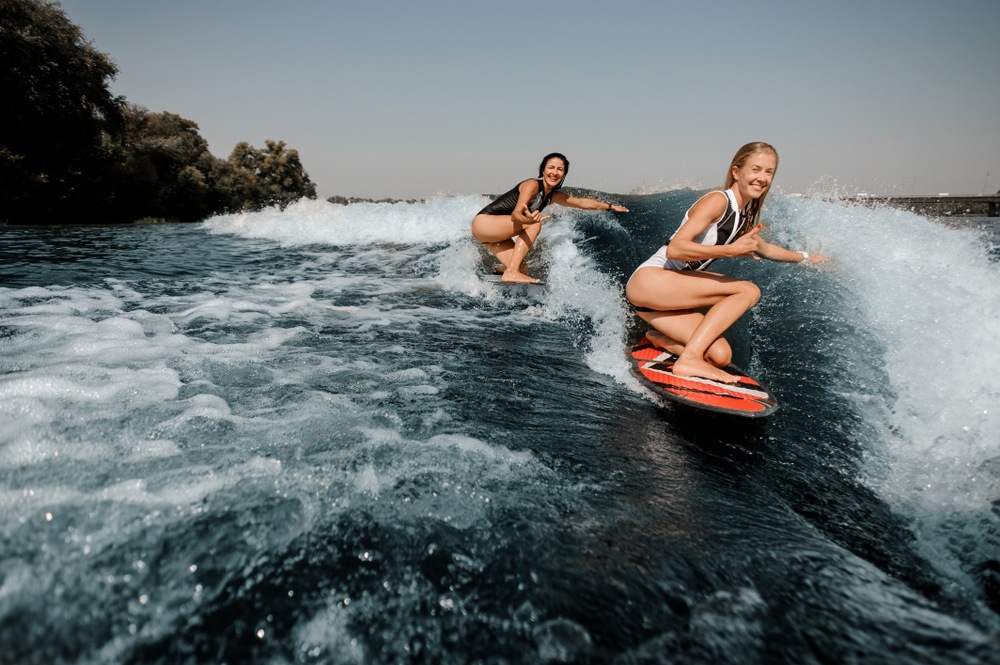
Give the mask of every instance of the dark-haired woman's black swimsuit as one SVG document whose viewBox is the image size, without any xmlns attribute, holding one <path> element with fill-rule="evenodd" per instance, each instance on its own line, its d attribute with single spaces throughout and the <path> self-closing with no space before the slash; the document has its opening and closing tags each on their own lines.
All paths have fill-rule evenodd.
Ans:
<svg viewBox="0 0 1000 665">
<path fill-rule="evenodd" d="M 529 180 L 526 180 L 519 183 L 511 190 L 500 196 L 485 207 L 478 214 L 501 215 L 509 215 L 514 212 L 520 194 L 519 189 L 521 185 Z M 542 210 L 550 203 L 555 190 L 546 195 L 544 191 L 544 187 L 541 179 L 535 179 L 539 186 L 539 191 L 528 204 L 529 211 L 533 212 Z"/>
</svg>

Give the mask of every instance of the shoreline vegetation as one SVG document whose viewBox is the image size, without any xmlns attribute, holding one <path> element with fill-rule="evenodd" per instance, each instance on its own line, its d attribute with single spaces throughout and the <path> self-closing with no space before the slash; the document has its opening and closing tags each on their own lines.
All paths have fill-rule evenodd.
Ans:
<svg viewBox="0 0 1000 665">
<path fill-rule="evenodd" d="M 198 221 L 217 214 L 257 210 L 275 205 L 283 207 L 302 198 L 316 198 L 316 189 L 302 165 L 297 151 L 279 140 L 266 140 L 262 149 L 240 141 L 225 160 L 211 154 L 196 122 L 167 111 L 155 112 L 109 92 L 119 69 L 108 55 L 95 49 L 56 1 L 48 0 L 0 0 L 0 116 L 6 118 L 8 130 L 0 136 L 0 224 L 19 226 L 60 226 L 92 223 L 129 224 L 158 220 L 184 222 Z"/>
</svg>

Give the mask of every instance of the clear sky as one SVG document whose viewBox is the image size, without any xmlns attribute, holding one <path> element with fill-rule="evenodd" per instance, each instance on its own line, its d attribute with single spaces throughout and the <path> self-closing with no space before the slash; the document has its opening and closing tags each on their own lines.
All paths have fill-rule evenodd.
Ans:
<svg viewBox="0 0 1000 665">
<path fill-rule="evenodd" d="M 566 153 L 573 166 L 566 184 L 618 193 L 677 185 L 704 187 L 720 185 L 731 157 L 742 143 L 760 139 L 776 145 L 782 159 L 775 187 L 787 193 L 979 194 L 1000 191 L 1000 3 L 996 0 L 660 1 L 380 0 L 61 0 L 68 17 L 120 67 L 112 91 L 153 111 L 171 111 L 197 123 L 213 154 L 225 158 L 240 140 L 262 148 L 266 139 L 282 140 L 297 150 L 321 196 L 424 197 L 437 194 L 498 193 L 535 173 L 541 157 L 552 150 Z"/>
</svg>

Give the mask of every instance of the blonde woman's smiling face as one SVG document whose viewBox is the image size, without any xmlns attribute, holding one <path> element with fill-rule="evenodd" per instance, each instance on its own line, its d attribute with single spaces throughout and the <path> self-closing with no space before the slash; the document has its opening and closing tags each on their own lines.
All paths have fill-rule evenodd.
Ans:
<svg viewBox="0 0 1000 665">
<path fill-rule="evenodd" d="M 749 156 L 742 166 L 733 166 L 733 175 L 741 194 L 748 199 L 758 199 L 767 192 L 773 180 L 777 166 L 777 156 L 770 152 L 758 152 Z"/>
</svg>

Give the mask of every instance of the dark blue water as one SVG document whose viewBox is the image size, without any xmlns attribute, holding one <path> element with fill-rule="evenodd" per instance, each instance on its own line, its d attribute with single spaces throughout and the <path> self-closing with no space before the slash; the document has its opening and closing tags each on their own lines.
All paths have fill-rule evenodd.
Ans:
<svg viewBox="0 0 1000 665">
<path fill-rule="evenodd" d="M 929 220 L 902 212 L 775 196 L 766 212 L 769 240 L 835 256 L 827 270 L 743 260 L 718 267 L 759 283 L 765 297 L 731 332 L 738 362 L 760 376 L 780 399 L 781 411 L 764 421 L 740 420 L 658 403 L 629 377 L 623 349 L 644 331 L 621 297 L 627 275 L 670 234 L 696 192 L 626 197 L 628 216 L 563 210 L 546 228 L 529 264 L 550 286 L 541 292 L 509 292 L 480 279 L 481 254 L 467 234 L 480 197 L 443 198 L 420 204 L 333 206 L 317 202 L 194 225 L 0 231 L 0 663 L 996 663 L 1000 636 L 1000 379 L 997 374 L 1000 293 L 997 220 Z"/>
</svg>

